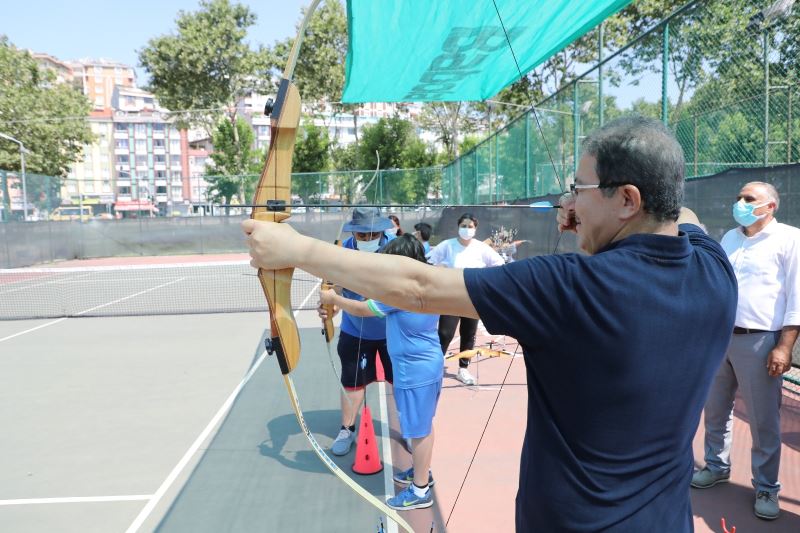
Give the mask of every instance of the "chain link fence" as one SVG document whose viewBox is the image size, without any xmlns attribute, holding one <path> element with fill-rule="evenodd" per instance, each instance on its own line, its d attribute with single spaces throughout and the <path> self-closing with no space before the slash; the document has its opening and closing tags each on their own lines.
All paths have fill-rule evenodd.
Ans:
<svg viewBox="0 0 800 533">
<path fill-rule="evenodd" d="M 259 175 L 173 177 L 169 179 L 127 178 L 122 181 L 98 178 L 63 178 L 31 173 L 24 174 L 0 169 L 0 221 L 53 221 L 125 218 L 174 217 L 214 215 L 239 215 L 246 211 L 236 205 L 247 204 L 252 198 Z M 404 204 L 441 204 L 442 167 L 431 168 L 318 172 L 314 173 L 293 173 L 292 178 L 292 200 L 295 214 L 306 212 L 305 204 L 313 204 L 308 209 L 317 212 L 339 212 L 341 205 L 357 203 Z M 215 192 L 215 182 L 221 179 L 219 190 L 225 190 L 227 197 Z"/>
<path fill-rule="evenodd" d="M 445 203 L 506 202 L 561 192 L 577 168 L 582 140 L 588 132 L 619 116 L 634 113 L 662 120 L 676 135 L 684 150 L 687 178 L 705 176 L 736 167 L 759 167 L 800 161 L 800 79 L 800 3 L 753 0 L 705 0 L 688 4 L 604 60 L 603 25 L 593 31 L 599 63 L 535 106 L 536 112 L 528 111 L 444 168 L 441 189 Z"/>
</svg>

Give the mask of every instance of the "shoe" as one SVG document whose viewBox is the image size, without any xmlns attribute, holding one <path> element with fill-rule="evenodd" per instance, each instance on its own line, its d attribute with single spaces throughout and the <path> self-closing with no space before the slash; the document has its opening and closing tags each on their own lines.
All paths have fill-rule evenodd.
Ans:
<svg viewBox="0 0 800 533">
<path fill-rule="evenodd" d="M 343 456 L 348 454 L 355 439 L 355 433 L 346 428 L 341 429 L 331 447 L 331 451 L 333 455 L 339 456 Z"/>
<path fill-rule="evenodd" d="M 757 494 L 754 506 L 754 513 L 756 517 L 766 520 L 773 520 L 778 518 L 780 512 L 778 494 L 765 491 L 759 491 Z"/>
<path fill-rule="evenodd" d="M 408 485 L 413 484 L 414 472 L 414 468 L 412 467 L 404 471 L 396 473 L 393 477 L 394 481 L 399 484 Z M 428 485 L 431 486 L 434 484 L 434 480 L 430 471 L 429 470 Z"/>
<path fill-rule="evenodd" d="M 432 492 L 429 488 L 426 495 L 422 497 L 418 497 L 414 492 L 413 487 L 409 485 L 395 496 L 386 500 L 387 505 L 391 508 L 397 510 L 407 510 L 431 507 L 433 503 L 432 496 Z"/>
<path fill-rule="evenodd" d="M 457 376 L 457 379 L 466 385 L 475 385 L 475 379 L 470 373 L 467 368 L 459 368 Z"/>
<path fill-rule="evenodd" d="M 691 480 L 691 486 L 695 488 L 703 489 L 712 487 L 717 484 L 728 482 L 730 477 L 729 472 L 725 472 L 715 473 L 705 466 L 704 468 L 694 473 Z"/>
</svg>

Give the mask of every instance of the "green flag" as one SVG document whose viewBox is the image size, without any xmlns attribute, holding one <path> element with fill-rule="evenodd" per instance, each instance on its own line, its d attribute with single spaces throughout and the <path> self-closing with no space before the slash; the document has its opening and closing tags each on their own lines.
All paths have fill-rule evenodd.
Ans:
<svg viewBox="0 0 800 533">
<path fill-rule="evenodd" d="M 375 102 L 458 101 L 488 99 L 520 77 L 514 55 L 522 73 L 527 73 L 608 17 L 629 4 L 630 0 L 347 0 L 349 45 L 346 67 L 346 83 L 342 99 L 346 103 Z"/>
</svg>

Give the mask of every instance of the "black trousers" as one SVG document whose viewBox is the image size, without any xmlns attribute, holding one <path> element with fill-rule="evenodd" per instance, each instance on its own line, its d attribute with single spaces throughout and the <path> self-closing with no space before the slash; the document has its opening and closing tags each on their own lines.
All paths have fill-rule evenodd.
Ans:
<svg viewBox="0 0 800 533">
<path fill-rule="evenodd" d="M 446 356 L 447 349 L 454 338 L 456 327 L 460 324 L 459 330 L 460 338 L 460 351 L 470 350 L 474 348 L 476 331 L 477 331 L 478 319 L 467 318 L 455 316 L 441 315 L 439 321 L 438 332 L 442 353 Z M 466 369 L 469 365 L 469 359 L 459 359 L 459 366 Z"/>
</svg>

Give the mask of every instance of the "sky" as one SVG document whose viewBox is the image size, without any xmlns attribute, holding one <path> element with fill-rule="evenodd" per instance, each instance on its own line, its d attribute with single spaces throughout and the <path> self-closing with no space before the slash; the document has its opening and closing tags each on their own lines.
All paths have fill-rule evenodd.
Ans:
<svg viewBox="0 0 800 533">
<path fill-rule="evenodd" d="M 177 31 L 175 21 L 179 11 L 199 11 L 200 0 L 139 0 L 124 2 L 117 0 L 82 0 L 75 2 L 64 0 L 18 0 L 4 2 L 0 19 L 0 34 L 5 34 L 16 47 L 48 54 L 62 60 L 74 60 L 83 58 L 108 59 L 133 66 L 137 71 L 137 85 L 147 84 L 145 70 L 139 67 L 137 50 L 143 49 L 151 38 Z M 257 23 L 248 30 L 248 39 L 252 47 L 272 44 L 295 34 L 295 27 L 300 18 L 301 7 L 309 5 L 310 0 L 237 0 L 257 15 Z"/>
<path fill-rule="evenodd" d="M 145 47 L 150 39 L 177 31 L 175 21 L 179 11 L 197 11 L 200 7 L 200 0 L 137 0 L 125 2 L 118 0 L 81 0 L 77 2 L 66 0 L 6 0 L 0 18 L 0 34 L 6 35 L 14 46 L 51 55 L 62 60 L 73 60 L 85 58 L 98 59 L 103 58 L 133 66 L 137 72 L 137 85 L 144 86 L 149 82 L 146 73 L 138 64 L 137 51 Z M 253 48 L 258 45 L 272 45 L 276 41 L 294 36 L 302 7 L 309 5 L 310 0 L 233 0 L 248 6 L 257 16 L 257 23 L 249 29 L 248 40 Z M 619 105 L 626 106 L 639 97 L 654 102 L 660 97 L 660 78 L 648 74 L 639 87 L 625 87 L 608 92 L 617 94 Z M 671 88 L 671 96 L 677 93 Z"/>
</svg>

